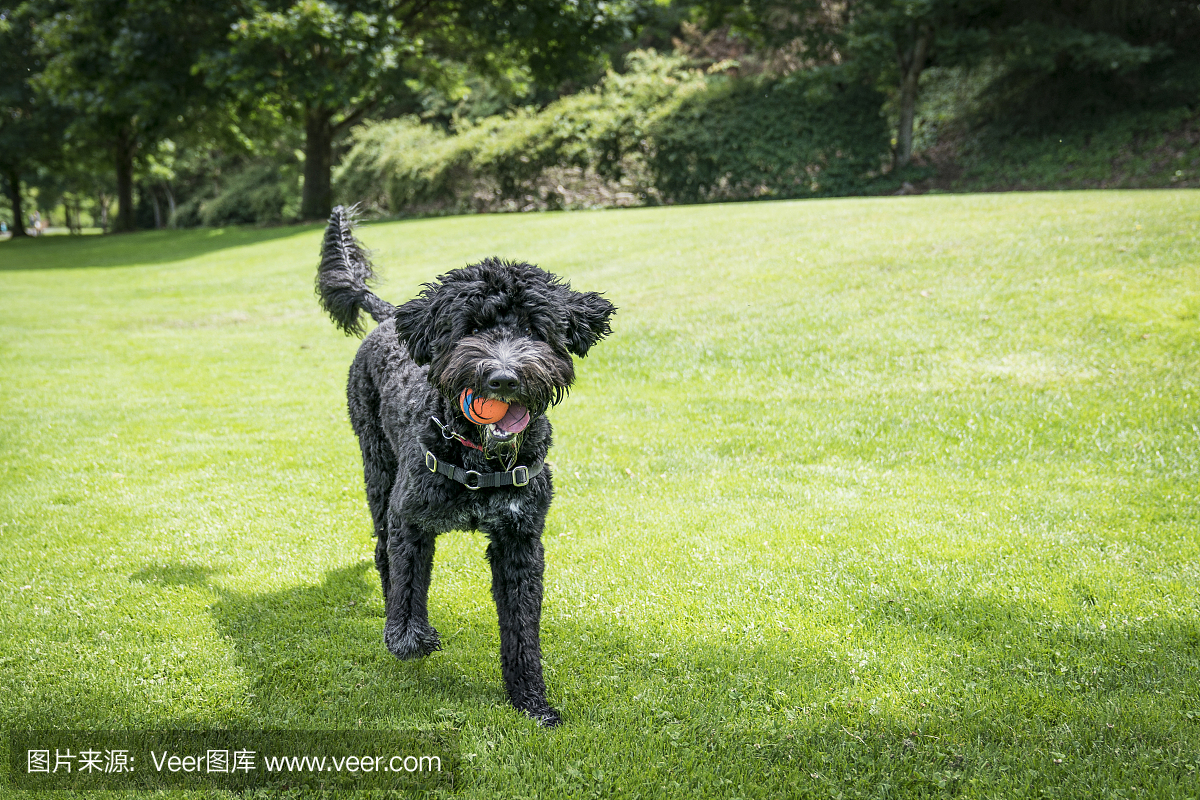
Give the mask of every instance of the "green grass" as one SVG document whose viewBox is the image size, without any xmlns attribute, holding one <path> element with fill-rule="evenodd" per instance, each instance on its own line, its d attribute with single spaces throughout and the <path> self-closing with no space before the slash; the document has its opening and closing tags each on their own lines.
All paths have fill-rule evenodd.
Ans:
<svg viewBox="0 0 1200 800">
<path fill-rule="evenodd" d="M 320 231 L 316 227 L 164 233 L 0 243 L 0 710 L 10 728 L 460 728 L 464 761 L 456 797 L 1197 797 L 1200 783 L 1200 194 L 1177 191 L 886 198 L 429 220 L 371 225 L 360 231 L 386 278 L 380 294 L 401 302 L 433 275 L 489 254 L 525 258 L 608 295 L 620 308 L 612 337 L 581 362 L 573 396 L 554 411 L 557 498 L 549 519 L 543 640 L 548 691 L 567 724 L 544 732 L 505 705 L 482 535 L 456 532 L 439 538 L 430 610 L 446 650 L 416 664 L 387 654 L 357 448 L 344 411 L 344 377 L 356 346 L 321 316 L 311 291 Z"/>
</svg>

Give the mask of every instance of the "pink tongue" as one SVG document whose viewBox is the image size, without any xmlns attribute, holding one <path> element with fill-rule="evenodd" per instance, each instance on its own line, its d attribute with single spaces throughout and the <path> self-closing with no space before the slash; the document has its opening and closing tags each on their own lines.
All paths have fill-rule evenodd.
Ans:
<svg viewBox="0 0 1200 800">
<path fill-rule="evenodd" d="M 530 423 L 530 416 L 526 407 L 519 404 L 514 403 L 509 405 L 506 415 L 499 421 L 495 423 L 496 427 L 502 432 L 507 433 L 519 433 Z"/>
</svg>

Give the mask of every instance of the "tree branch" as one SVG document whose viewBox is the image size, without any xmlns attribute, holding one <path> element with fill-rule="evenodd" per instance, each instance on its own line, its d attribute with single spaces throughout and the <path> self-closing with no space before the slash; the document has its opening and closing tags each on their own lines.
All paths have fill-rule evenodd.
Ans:
<svg viewBox="0 0 1200 800">
<path fill-rule="evenodd" d="M 350 113 L 339 122 L 331 126 L 332 132 L 336 135 L 355 124 L 378 105 L 378 98 L 373 98 L 366 103 Z"/>
</svg>

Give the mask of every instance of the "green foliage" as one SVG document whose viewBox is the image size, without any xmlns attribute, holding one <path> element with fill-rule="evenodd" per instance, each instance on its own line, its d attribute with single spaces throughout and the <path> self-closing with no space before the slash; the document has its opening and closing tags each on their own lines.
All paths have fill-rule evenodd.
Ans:
<svg viewBox="0 0 1200 800">
<path fill-rule="evenodd" d="M 995 38 L 994 51 L 1029 69 L 1046 73 L 1064 70 L 1128 74 L 1152 62 L 1174 57 L 1193 58 L 1200 53 L 1200 7 L 1190 0 L 1157 0 L 1135 3 L 1124 0 L 1096 0 L 1086 3 L 1047 3 L 1040 0 L 1019 0 L 1002 3 L 986 0 L 985 6 L 992 5 L 991 30 Z"/>
<path fill-rule="evenodd" d="M 679 58 L 640 51 L 629 55 L 627 74 L 609 73 L 597 89 L 566 97 L 541 110 L 488 118 L 451 136 L 410 119 L 360 127 L 338 176 L 339 195 L 349 201 L 364 199 L 391 213 L 495 208 L 500 201 L 535 204 L 564 189 L 549 177 L 568 169 L 640 195 L 643 201 L 697 202 L 709 200 L 863 193 L 870 186 L 887 148 L 879 95 L 868 87 L 831 85 L 816 76 L 798 75 L 775 81 L 708 80 Z"/>
<path fill-rule="evenodd" d="M 976 190 L 1122 188 L 1200 185 L 1200 92 L 1200 61 L 1182 51 L 1160 60 L 1124 67 L 1100 57 L 1098 49 L 1090 51 L 1098 59 L 1090 65 L 1063 57 L 1061 69 L 1044 60 L 1045 48 L 1064 47 L 1086 36 L 1078 31 L 1055 42 L 1047 35 L 1041 46 L 1031 40 L 1028 53 L 1004 53 L 971 70 L 933 68 L 923 81 L 918 137 L 926 163 L 936 165 L 940 173 L 933 185 L 945 190 Z M 1133 61 L 1134 51 L 1104 36 L 1096 38 L 1116 47 Z M 1148 59 L 1157 48 L 1145 47 L 1140 52 Z"/>
<path fill-rule="evenodd" d="M 133 174 L 139 148 L 154 148 L 166 137 L 196 126 L 222 98 L 208 90 L 196 67 L 200 55 L 227 28 L 230 6 L 190 0 L 65 0 L 37 4 L 40 16 L 38 30 L 48 63 L 35 81 L 40 88 L 79 114 L 73 133 L 93 147 L 113 155 L 120 206 L 116 229 L 131 230 L 134 226 L 133 203 Z"/>
<path fill-rule="evenodd" d="M 882 95 L 860 84 L 832 85 L 811 74 L 795 74 L 784 80 L 754 80 L 723 82 L 684 101 L 674 113 L 659 118 L 652 133 L 650 167 L 662 196 L 684 202 L 761 197 L 783 198 L 864 193 L 876 176 L 888 149 L 887 130 L 880 110 Z"/>
<path fill-rule="evenodd" d="M 391 16 L 343 8 L 337 3 L 303 0 L 295 3 L 251 2 L 247 14 L 234 23 L 227 51 L 210 54 L 205 66 L 224 71 L 224 75 L 210 75 L 210 80 L 227 82 L 250 94 L 256 102 L 276 102 L 298 117 L 308 108 L 349 109 L 371 97 L 398 63 L 399 21 Z"/>
<path fill-rule="evenodd" d="M 193 111 L 207 98 L 203 78 L 192 70 L 202 48 L 211 44 L 226 18 L 213 10 L 213 5 L 193 0 L 69 0 L 42 4 L 39 32 L 49 61 L 37 81 L 40 86 L 90 118 L 86 124 L 105 126 L 105 133 L 120 126 L 131 126 L 134 135 L 154 143 L 164 130 L 181 127 L 178 116 Z"/>
<path fill-rule="evenodd" d="M 211 197 L 197 197 L 181 205 L 173 222 L 175 227 L 211 226 L 216 227 L 235 224 L 259 224 L 285 222 L 295 219 L 299 212 L 301 193 L 299 165 L 293 160 L 281 164 L 275 161 L 250 163 L 227 177 L 220 191 Z"/>
<path fill-rule="evenodd" d="M 985 128 L 965 137 L 959 146 L 958 165 L 962 172 L 955 185 L 962 189 L 985 188 L 993 190 L 1061 188 L 1200 187 L 1200 115 L 1193 106 L 1163 110 L 1137 110 L 1079 119 L 1065 118 L 1054 128 L 1026 131 L 1021 135 L 1002 136 L 996 128 Z"/>
<path fill-rule="evenodd" d="M 539 112 L 524 109 L 509 115 L 487 118 L 451 136 L 410 119 L 364 126 L 354 132 L 355 143 L 345 159 L 337 179 L 339 195 L 349 200 L 364 198 L 395 214 L 406 211 L 448 211 L 490 207 L 498 202 L 523 200 L 539 192 L 539 183 L 553 168 L 574 168 L 615 184 L 639 177 L 643 147 L 655 119 L 670 113 L 684 97 L 705 90 L 704 76 L 687 69 L 682 59 L 637 51 L 626 58 L 630 69 L 626 74 L 610 72 L 596 89 L 564 97 Z"/>
<path fill-rule="evenodd" d="M 897 106 L 895 164 L 907 165 L 913 139 L 913 113 L 920 76 L 927 67 L 976 66 L 990 57 L 1003 60 L 1017 90 L 997 85 L 994 90 L 1022 106 L 1024 90 L 1044 78 L 1058 79 L 1066 75 L 1117 76 L 1125 79 L 1125 100 L 1135 102 L 1147 93 L 1146 82 L 1162 82 L 1172 60 L 1193 58 L 1200 53 L 1200 5 L 1182 0 L 1131 3 L 1124 0 L 1100 0 L 1084 3 L 1048 3 L 1037 0 L 864 0 L 852 3 L 827 3 L 814 0 L 700 0 L 710 24 L 726 23 L 763 46 L 778 48 L 811 65 L 821 65 L 859 80 L 868 80 L 886 92 Z M 1172 80 L 1194 92 L 1195 82 Z"/>
<path fill-rule="evenodd" d="M 33 79 L 45 66 L 45 55 L 38 46 L 37 15 L 28 2 L 14 7 L 0 8 L 0 185 L 11 209 L 6 220 L 16 235 L 23 234 L 23 219 L 29 209 L 22 209 L 23 184 L 54 182 L 48 173 L 64 171 L 64 129 L 72 122 L 72 113 L 35 88 Z M 13 225 L 13 216 L 23 217 Z"/>
<path fill-rule="evenodd" d="M 403 6 L 380 0 L 351 4 L 321 0 L 253 0 L 245 16 L 235 24 L 227 47 L 210 53 L 205 61 L 210 83 L 232 87 L 247 105 L 268 105 L 304 123 L 306 159 L 302 215 L 307 218 L 325 217 L 329 212 L 333 141 L 375 107 L 411 90 L 412 83 L 448 85 L 464 78 L 463 63 L 486 73 L 506 73 L 526 65 L 538 76 L 560 76 L 589 62 L 599 45 L 622 33 L 623 5 L 585 0 L 534 0 L 522 4 L 501 0 L 435 0 Z"/>
<path fill-rule="evenodd" d="M 203 225 L 204 219 L 269 221 L 290 215 L 291 173 L 272 189 L 269 171 L 256 167 L 234 179 L 231 172 L 304 146 L 303 217 L 322 217 L 332 200 L 330 178 L 349 132 L 361 122 L 337 177 L 339 197 L 392 213 L 579 207 L 890 191 L 903 180 L 917 182 L 955 147 L 966 185 L 1013 186 L 1098 185 L 1190 184 L 1185 163 L 1163 172 L 1168 147 L 1191 151 L 1174 132 L 1155 145 L 1150 134 L 1160 120 L 1176 120 L 1200 102 L 1200 5 L 1190 0 L 1055 2 L 980 0 L 701 0 L 669 4 L 656 0 L 441 0 L 408 4 L 379 0 L 247 0 L 229 5 L 182 0 L 27 0 L 0 8 L 0 188 L 25 189 L 32 203 L 92 204 L 103 219 L 115 191 L 120 209 L 116 229 L 133 228 L 136 197 L 142 226 L 165 218 L 162 209 L 178 205 L 180 222 Z M 912 118 L 927 67 L 945 74 L 969 68 L 997 71 L 970 106 Z M 684 23 L 726 26 L 704 34 L 712 64 L 741 78 L 707 77 L 680 60 L 627 51 L 639 42 L 669 43 Z M 895 135 L 895 164 L 902 165 L 911 143 L 926 157 L 879 180 L 878 116 L 869 105 L 879 103 Z M 608 59 L 622 66 L 588 90 L 567 95 L 601 72 Z"/>
<path fill-rule="evenodd" d="M 930 67 L 922 73 L 914 125 L 914 152 L 935 151 L 942 139 L 947 137 L 948 133 L 969 125 L 968 120 L 978 119 L 982 103 L 988 86 L 1004 73 L 1003 66 L 991 59 L 976 67 Z M 890 126 L 894 127 L 899 116 L 898 96 L 891 96 L 884 105 L 884 113 L 888 117 Z"/>
<path fill-rule="evenodd" d="M 343 158 L 334 177 L 336 195 L 374 210 L 402 209 L 402 188 L 390 186 L 394 177 L 413 172 L 409 165 L 420 165 L 432 148 L 441 146 L 447 137 L 438 127 L 422 124 L 415 117 L 382 122 L 367 122 L 352 131 L 353 146 Z M 452 189 L 449 200 L 453 200 Z"/>
</svg>

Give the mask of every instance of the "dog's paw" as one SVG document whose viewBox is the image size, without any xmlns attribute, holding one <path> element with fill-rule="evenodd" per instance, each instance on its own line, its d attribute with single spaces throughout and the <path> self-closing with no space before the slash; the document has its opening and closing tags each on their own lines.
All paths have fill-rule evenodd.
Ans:
<svg viewBox="0 0 1200 800">
<path fill-rule="evenodd" d="M 384 641 L 389 651 L 399 659 L 407 660 L 425 657 L 436 651 L 441 649 L 440 638 L 436 630 L 432 626 L 412 624 L 407 626 L 393 625 L 389 624 L 385 627 L 384 636 Z"/>
<path fill-rule="evenodd" d="M 537 721 L 540 726 L 544 728 L 552 728 L 561 724 L 562 720 L 558 712 L 547 704 L 534 709 L 522 709 L 525 714 Z"/>
</svg>

